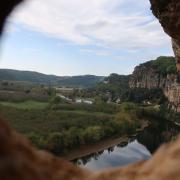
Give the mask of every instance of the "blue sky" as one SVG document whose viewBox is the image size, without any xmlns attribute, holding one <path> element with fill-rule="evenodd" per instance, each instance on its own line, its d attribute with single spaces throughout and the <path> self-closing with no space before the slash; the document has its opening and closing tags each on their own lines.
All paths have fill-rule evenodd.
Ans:
<svg viewBox="0 0 180 180">
<path fill-rule="evenodd" d="M 150 8 L 149 0 L 90 0 L 31 0 L 19 7 L 8 20 L 1 46 L 0 68 L 6 68 L 24 70 L 30 70 L 37 71 L 48 74 L 65 75 L 81 75 L 85 74 L 108 75 L 111 73 L 126 74 L 132 73 L 134 67 L 140 63 L 153 59 L 161 55 L 173 55 L 171 47 L 170 39 L 163 31 L 160 25 L 151 13 Z"/>
</svg>

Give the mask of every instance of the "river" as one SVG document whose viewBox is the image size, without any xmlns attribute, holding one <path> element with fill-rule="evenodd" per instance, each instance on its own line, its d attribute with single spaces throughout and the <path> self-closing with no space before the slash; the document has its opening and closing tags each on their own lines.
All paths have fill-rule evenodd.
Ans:
<svg viewBox="0 0 180 180">
<path fill-rule="evenodd" d="M 131 138 L 129 138 L 128 142 L 118 144 L 110 148 L 105 149 L 99 152 L 95 152 L 87 156 L 82 157 L 75 160 L 73 162 L 77 165 L 83 168 L 86 168 L 90 170 L 97 171 L 111 168 L 116 167 L 121 167 L 132 163 L 151 158 L 152 154 L 157 150 L 160 145 L 173 139 L 179 132 L 179 128 L 175 126 L 171 123 L 168 123 L 163 125 L 157 124 L 153 124 L 146 128 L 142 131 L 138 133 L 135 137 Z"/>
</svg>

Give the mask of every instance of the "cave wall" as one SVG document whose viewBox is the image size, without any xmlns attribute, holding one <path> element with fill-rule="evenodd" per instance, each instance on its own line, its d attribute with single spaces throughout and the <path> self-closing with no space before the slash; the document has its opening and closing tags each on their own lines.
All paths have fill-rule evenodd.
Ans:
<svg viewBox="0 0 180 180">
<path fill-rule="evenodd" d="M 177 65 L 177 69 L 180 73 L 180 1 L 178 0 L 150 0 L 152 6 L 151 7 L 153 13 L 158 19 L 164 30 L 172 39 L 172 46 L 175 54 Z"/>
<path fill-rule="evenodd" d="M 176 76 L 170 75 L 164 78 L 158 76 L 152 69 L 148 69 L 136 68 L 132 76 L 132 78 L 130 82 L 130 87 L 132 88 L 136 87 L 149 88 L 162 88 L 164 91 L 164 93 L 168 99 L 173 109 L 180 112 L 180 1 L 178 0 L 150 0 L 152 13 L 156 16 L 162 26 L 164 30 L 172 39 L 172 48 L 173 48 L 176 60 L 177 74 Z M 140 76 L 144 78 L 139 79 Z"/>
<path fill-rule="evenodd" d="M 39 151 L 32 146 L 29 142 L 7 125 L 7 122 L 0 118 L 0 179 L 5 180 L 85 180 L 110 180 L 108 179 L 117 180 L 168 180 L 172 179 L 175 180 L 179 180 L 180 174 L 180 139 L 173 143 L 168 145 L 165 145 L 159 149 L 152 159 L 148 161 L 142 162 L 122 168 L 118 169 L 108 170 L 100 173 L 90 172 L 83 169 L 78 168 L 64 161 L 45 152 Z M 15 4 L 15 1 L 17 4 L 21 0 L 0 0 L 0 30 L 1 32 L 6 16 L 8 15 Z M 153 3 L 154 8 L 157 7 Z M 157 0 L 153 1 L 156 2 Z"/>
<path fill-rule="evenodd" d="M 173 48 L 176 60 L 176 65 L 178 73 L 178 74 L 175 81 L 173 81 L 166 86 L 164 90 L 165 90 L 165 94 L 168 98 L 171 104 L 174 104 L 175 108 L 179 111 L 180 111 L 180 77 L 179 79 L 180 73 L 180 1 L 178 0 L 150 0 L 151 4 L 151 8 L 153 13 L 158 19 L 164 30 L 172 39 L 172 48 Z"/>
<path fill-rule="evenodd" d="M 3 30 L 4 24 L 8 15 L 10 14 L 15 7 L 17 5 L 24 0 L 1 0 L 0 3 L 0 35 L 1 35 Z"/>
</svg>

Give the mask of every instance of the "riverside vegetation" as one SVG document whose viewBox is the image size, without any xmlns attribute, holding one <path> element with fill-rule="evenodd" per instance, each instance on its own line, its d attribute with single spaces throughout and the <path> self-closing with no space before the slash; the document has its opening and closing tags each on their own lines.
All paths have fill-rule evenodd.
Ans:
<svg viewBox="0 0 180 180">
<path fill-rule="evenodd" d="M 145 88 L 130 88 L 129 83 L 131 75 L 125 76 L 114 74 L 112 74 L 91 88 L 75 88 L 71 91 L 66 92 L 62 92 L 62 95 L 73 101 L 68 101 L 57 94 L 55 86 L 36 84 L 30 84 L 8 81 L 2 81 L 0 87 L 2 93 L 9 93 L 6 97 L 4 94 L 0 97 L 0 112 L 16 130 L 28 137 L 34 145 L 41 149 L 45 149 L 59 155 L 66 153 L 70 150 L 85 145 L 93 144 L 105 139 L 133 134 L 139 129 L 145 120 L 152 122 L 156 121 L 162 123 L 168 120 L 178 121 L 180 119 L 180 115 L 168 109 L 168 102 L 163 93 L 162 89 L 158 88 L 149 89 Z M 156 67 L 160 73 L 175 73 L 174 66 L 174 60 L 171 56 L 164 61 L 160 57 L 155 61 L 151 61 L 144 64 L 147 66 Z M 82 98 L 88 98 L 93 99 L 93 104 L 75 103 L 75 97 Z M 42 93 L 44 97 L 40 99 L 37 95 L 41 96 Z M 164 69 L 159 69 L 157 68 L 161 67 Z"/>
<path fill-rule="evenodd" d="M 67 149 L 76 148 L 81 145 L 90 144 L 98 142 L 104 139 L 109 138 L 115 136 L 121 136 L 127 134 L 133 133 L 136 129 L 140 127 L 141 122 L 138 116 L 138 112 L 135 105 L 131 103 L 126 103 L 121 106 L 117 105 L 98 104 L 99 109 L 96 109 L 97 105 L 82 105 L 71 105 L 67 104 L 63 105 L 57 105 L 56 109 L 54 109 L 54 104 L 44 109 L 25 109 L 20 108 L 0 106 L 0 110 L 3 115 L 15 129 L 27 136 L 36 146 L 42 149 L 46 149 L 56 154 L 66 153 L 69 150 Z"/>
</svg>

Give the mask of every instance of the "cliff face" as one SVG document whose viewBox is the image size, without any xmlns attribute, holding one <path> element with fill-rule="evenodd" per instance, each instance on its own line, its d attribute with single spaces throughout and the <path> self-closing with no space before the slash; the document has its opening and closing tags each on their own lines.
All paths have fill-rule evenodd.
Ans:
<svg viewBox="0 0 180 180">
<path fill-rule="evenodd" d="M 146 88 L 151 89 L 158 88 L 162 89 L 166 97 L 168 98 L 170 106 L 176 111 L 180 111 L 180 84 L 178 81 L 178 76 L 176 70 L 174 57 L 160 57 L 156 60 L 147 62 L 136 67 L 131 77 L 129 84 L 130 88 Z"/>
<path fill-rule="evenodd" d="M 34 148 L 32 146 L 29 142 L 22 137 L 13 130 L 0 118 L 0 179 L 5 180 L 59 180 L 63 179 L 68 180 L 79 180 L 83 179 L 90 180 L 132 180 L 170 180 L 168 179 L 178 180 L 180 176 L 180 139 L 174 143 L 161 147 L 151 160 L 145 162 L 141 162 L 124 168 L 118 169 L 97 173 L 91 173 L 85 170 L 76 167 L 64 161 L 49 154 L 44 152 L 40 152 Z M 176 4 L 178 9 L 179 0 L 151 0 L 153 6 L 154 12 L 159 19 L 162 13 L 158 13 L 161 9 L 166 12 L 167 5 L 172 4 L 173 8 L 168 8 L 172 10 L 172 16 L 168 15 L 170 11 L 167 11 L 167 16 L 173 20 L 169 19 L 167 24 L 171 23 L 173 29 L 170 31 L 170 24 L 166 29 L 169 34 L 174 31 L 174 27 L 177 34 L 172 33 L 175 52 L 177 61 L 177 66 L 179 70 L 179 54 L 178 56 L 180 46 L 179 42 L 178 37 L 180 38 L 180 31 L 177 33 L 178 26 L 176 17 L 180 20 L 179 10 L 176 10 Z M 0 3 L 0 34 L 1 32 L 1 28 L 5 19 L 16 2 L 17 3 L 21 0 L 2 0 Z M 162 22 L 166 27 L 165 19 L 162 18 Z M 174 86 L 177 89 L 178 86 L 175 83 Z"/>
<path fill-rule="evenodd" d="M 153 13 L 159 20 L 164 30 L 172 39 L 172 43 L 176 59 L 177 64 L 177 68 L 180 73 L 180 14 L 179 16 L 180 8 L 180 1 L 178 0 L 150 0 L 152 7 L 152 9 L 151 7 Z"/>
<path fill-rule="evenodd" d="M 130 88 L 146 88 L 150 89 L 157 88 L 164 88 L 166 84 L 166 78 L 161 75 L 157 73 L 155 69 L 144 66 L 137 66 L 134 71 L 131 77 L 129 84 Z"/>
<path fill-rule="evenodd" d="M 152 6 L 151 7 L 153 13 L 158 19 L 164 30 L 172 39 L 172 46 L 175 54 L 176 60 L 176 64 L 177 70 L 179 74 L 176 82 L 172 82 L 167 86 L 165 90 L 165 94 L 168 98 L 171 103 L 175 105 L 179 112 L 180 110 L 180 77 L 179 79 L 180 73 L 180 13 L 179 15 L 180 9 L 180 1 L 178 0 L 150 0 Z"/>
<path fill-rule="evenodd" d="M 180 112 L 180 83 L 177 82 L 176 77 L 177 76 L 174 76 L 168 75 L 166 79 L 166 84 L 164 90 L 163 88 L 165 96 L 168 98 L 170 106 L 171 106 L 171 108 L 178 112 Z"/>
<path fill-rule="evenodd" d="M 135 88 L 133 87 L 147 88 L 151 89 L 152 88 L 163 88 L 163 89 L 168 85 L 169 85 L 175 82 L 177 78 L 176 62 L 174 57 L 170 57 L 162 56 L 160 58 L 159 56 L 156 60 L 152 60 L 139 65 L 140 66 L 135 67 L 135 69 L 131 77 L 130 82 L 130 87 Z"/>
</svg>

